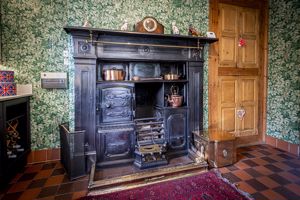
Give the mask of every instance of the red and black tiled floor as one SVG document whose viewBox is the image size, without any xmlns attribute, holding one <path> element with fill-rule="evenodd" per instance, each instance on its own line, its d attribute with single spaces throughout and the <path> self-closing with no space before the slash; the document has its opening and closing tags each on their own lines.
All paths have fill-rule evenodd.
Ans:
<svg viewBox="0 0 300 200">
<path fill-rule="evenodd" d="M 242 190 L 251 194 L 251 196 L 258 200 L 277 200 L 286 199 L 295 200 L 300 199 L 300 158 L 276 148 L 266 145 L 258 145 L 256 146 L 246 147 L 238 149 L 238 162 L 231 166 L 221 168 L 222 175 L 235 184 Z"/>
<path fill-rule="evenodd" d="M 15 178 L 11 181 L 10 185 L 1 191 L 0 192 L 0 200 L 30 200 L 35 199 L 48 200 L 52 199 L 65 200 L 77 199 L 87 194 L 88 176 L 78 179 L 75 181 L 69 181 L 62 166 L 59 162 L 52 162 L 50 163 L 45 163 L 29 165 L 24 169 L 22 173 L 17 174 Z"/>
<path fill-rule="evenodd" d="M 231 166 L 220 168 L 222 175 L 237 185 L 240 189 L 249 193 L 257 200 L 265 200 L 263 199 L 278 200 L 285 199 L 296 200 L 300 199 L 300 158 L 293 155 L 267 145 L 259 145 L 255 146 L 238 148 L 238 162 Z M 77 199 L 87 194 L 88 176 L 73 181 L 69 181 L 62 166 L 59 162 L 52 162 L 50 163 L 45 163 L 30 165 L 25 168 L 22 173 L 17 174 L 8 186 L 0 191 L 0 200 L 29 200 L 33 199 L 46 200 L 55 199 L 64 200 Z"/>
</svg>

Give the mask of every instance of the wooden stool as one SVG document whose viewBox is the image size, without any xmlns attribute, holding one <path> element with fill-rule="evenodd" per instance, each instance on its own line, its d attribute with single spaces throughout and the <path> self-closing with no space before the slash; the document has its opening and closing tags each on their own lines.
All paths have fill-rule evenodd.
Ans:
<svg viewBox="0 0 300 200">
<path fill-rule="evenodd" d="M 235 141 L 236 139 L 234 135 L 228 132 L 216 130 L 209 130 L 207 131 L 194 131 L 192 132 L 194 136 L 194 141 L 196 148 L 200 151 L 205 153 L 205 158 L 208 162 L 211 167 L 221 167 L 225 166 L 230 165 L 236 162 L 236 148 Z"/>
</svg>

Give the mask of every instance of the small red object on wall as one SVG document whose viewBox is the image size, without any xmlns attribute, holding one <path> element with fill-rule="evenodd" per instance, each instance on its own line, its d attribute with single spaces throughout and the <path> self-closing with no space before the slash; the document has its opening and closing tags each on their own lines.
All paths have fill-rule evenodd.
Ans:
<svg viewBox="0 0 300 200">
<path fill-rule="evenodd" d="M 238 46 L 241 47 L 246 46 L 246 42 L 245 39 L 241 38 L 239 40 Z"/>
</svg>

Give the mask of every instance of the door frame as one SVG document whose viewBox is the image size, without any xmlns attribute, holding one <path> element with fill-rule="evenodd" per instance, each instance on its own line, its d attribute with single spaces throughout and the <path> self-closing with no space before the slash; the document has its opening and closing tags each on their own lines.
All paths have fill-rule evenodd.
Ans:
<svg viewBox="0 0 300 200">
<path fill-rule="evenodd" d="M 219 3 L 238 6 L 242 7 L 258 9 L 260 17 L 259 32 L 259 48 L 261 53 L 259 59 L 259 66 L 261 66 L 258 71 L 259 82 L 258 103 L 258 132 L 259 134 L 258 139 L 252 140 L 248 136 L 238 138 L 238 143 L 243 144 L 241 143 L 253 144 L 262 143 L 265 141 L 266 127 L 266 114 L 267 92 L 267 76 L 268 54 L 268 14 L 269 16 L 268 7 L 268 0 L 263 0 L 259 1 L 253 0 L 209 0 L 209 31 L 215 32 L 217 35 L 218 31 Z M 208 78 L 208 112 L 209 128 L 218 129 L 218 93 L 214 91 L 218 91 L 218 48 L 219 50 L 218 42 L 217 42 L 210 45 L 208 63 L 209 61 Z"/>
</svg>

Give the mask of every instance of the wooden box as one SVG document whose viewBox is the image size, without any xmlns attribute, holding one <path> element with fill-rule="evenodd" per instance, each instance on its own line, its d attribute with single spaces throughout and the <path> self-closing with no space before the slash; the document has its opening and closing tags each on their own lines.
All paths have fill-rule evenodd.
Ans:
<svg viewBox="0 0 300 200">
<path fill-rule="evenodd" d="M 208 162 L 210 166 L 215 167 L 221 167 L 225 166 L 230 165 L 236 162 L 236 151 L 235 140 L 236 140 L 235 136 L 227 132 L 214 130 L 210 130 L 206 131 L 193 131 L 195 146 L 200 152 L 204 150 L 205 158 Z"/>
</svg>

